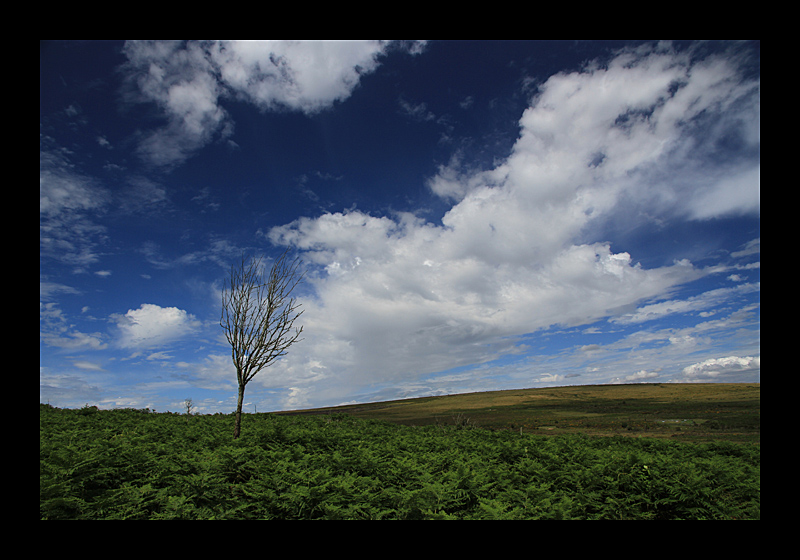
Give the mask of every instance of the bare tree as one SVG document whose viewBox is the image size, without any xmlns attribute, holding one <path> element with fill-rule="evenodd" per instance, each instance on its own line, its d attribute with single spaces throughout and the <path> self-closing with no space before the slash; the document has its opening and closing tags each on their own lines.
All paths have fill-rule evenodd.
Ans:
<svg viewBox="0 0 800 560">
<path fill-rule="evenodd" d="M 267 278 L 261 264 L 262 259 L 248 259 L 243 255 L 240 264 L 232 266 L 229 280 L 222 292 L 222 310 L 220 324 L 232 349 L 232 358 L 237 371 L 238 387 L 238 399 L 235 419 L 234 440 L 239 437 L 241 430 L 241 417 L 245 388 L 258 372 L 286 354 L 290 346 L 299 340 L 303 327 L 295 328 L 294 323 L 302 313 L 295 298 L 290 297 L 292 290 L 302 281 L 303 275 L 299 270 L 300 262 L 298 258 L 290 261 L 287 250 L 274 263 Z"/>
<path fill-rule="evenodd" d="M 190 414 L 191 416 L 191 411 L 194 406 L 193 404 L 193 400 L 191 398 L 187 398 L 184 402 L 184 406 L 186 410 L 187 418 Z"/>
</svg>

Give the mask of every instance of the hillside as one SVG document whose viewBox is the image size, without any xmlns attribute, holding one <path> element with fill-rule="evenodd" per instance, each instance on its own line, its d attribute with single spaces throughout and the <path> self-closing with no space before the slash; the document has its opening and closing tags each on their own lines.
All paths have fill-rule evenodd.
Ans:
<svg viewBox="0 0 800 560">
<path fill-rule="evenodd" d="M 583 433 L 589 435 L 621 435 L 676 438 L 689 441 L 703 441 L 718 440 L 760 442 L 760 384 L 707 383 L 703 384 L 640 384 L 576 386 L 496 391 L 410 399 L 283 412 L 277 414 L 308 415 L 344 413 L 359 418 L 382 420 L 404 425 L 465 424 L 491 429 L 508 429 L 543 434 Z"/>
</svg>

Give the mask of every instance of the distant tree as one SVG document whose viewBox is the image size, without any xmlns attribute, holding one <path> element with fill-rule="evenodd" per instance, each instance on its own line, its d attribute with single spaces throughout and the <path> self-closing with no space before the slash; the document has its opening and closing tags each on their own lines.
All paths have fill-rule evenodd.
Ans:
<svg viewBox="0 0 800 560">
<path fill-rule="evenodd" d="M 184 405 L 186 409 L 186 412 L 187 416 L 191 414 L 191 411 L 193 407 L 193 401 L 190 397 L 184 400 Z"/>
<path fill-rule="evenodd" d="M 300 259 L 288 260 L 288 249 L 273 264 L 265 279 L 265 270 L 261 265 L 262 258 L 248 259 L 243 255 L 240 264 L 232 266 L 230 276 L 222 291 L 222 311 L 220 323 L 232 348 L 232 358 L 237 372 L 238 388 L 238 399 L 235 417 L 234 440 L 241 434 L 241 418 L 245 387 L 257 373 L 285 354 L 292 345 L 299 340 L 303 327 L 295 328 L 294 323 L 304 311 L 298 311 L 300 305 L 290 294 L 302 280 L 303 274 L 299 271 Z"/>
</svg>

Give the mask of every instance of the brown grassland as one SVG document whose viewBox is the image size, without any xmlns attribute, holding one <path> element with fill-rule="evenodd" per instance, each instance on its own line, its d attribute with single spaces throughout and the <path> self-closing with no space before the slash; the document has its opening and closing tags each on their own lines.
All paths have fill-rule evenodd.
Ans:
<svg viewBox="0 0 800 560">
<path fill-rule="evenodd" d="M 549 435 L 582 433 L 591 436 L 619 436 L 669 438 L 692 442 L 717 441 L 760 443 L 760 383 L 706 383 L 700 384 L 650 383 L 642 384 L 573 386 L 496 391 L 410 399 L 285 412 L 279 414 L 346 414 L 359 418 L 381 420 L 404 425 L 418 426 L 435 424 L 471 426 L 495 430 L 501 429 Z"/>
</svg>

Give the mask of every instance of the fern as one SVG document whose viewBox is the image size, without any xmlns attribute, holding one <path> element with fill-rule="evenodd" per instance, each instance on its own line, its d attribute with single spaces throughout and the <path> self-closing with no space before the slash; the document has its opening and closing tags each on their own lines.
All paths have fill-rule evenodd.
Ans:
<svg viewBox="0 0 800 560">
<path fill-rule="evenodd" d="M 194 416 L 188 424 L 183 416 L 129 410 L 81 412 L 40 407 L 40 518 L 47 519 L 760 519 L 760 448 L 753 445 L 705 444 L 626 438 L 550 437 L 499 431 L 445 427 L 410 428 L 344 416 L 316 417 L 254 416 L 250 429 L 234 442 L 230 438 L 230 416 Z"/>
</svg>

